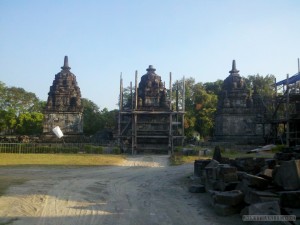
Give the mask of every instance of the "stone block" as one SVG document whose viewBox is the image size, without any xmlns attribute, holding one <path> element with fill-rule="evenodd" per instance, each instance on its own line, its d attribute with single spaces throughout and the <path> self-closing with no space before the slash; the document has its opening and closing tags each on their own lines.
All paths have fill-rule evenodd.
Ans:
<svg viewBox="0 0 300 225">
<path fill-rule="evenodd" d="M 245 174 L 244 177 L 245 180 L 247 180 L 248 184 L 249 187 L 253 187 L 259 189 L 263 189 L 267 188 L 270 183 L 271 182 L 261 177 L 253 175 L 247 174 Z"/>
<path fill-rule="evenodd" d="M 225 182 L 234 182 L 238 180 L 237 173 L 237 168 L 229 165 L 227 164 L 220 164 L 218 168 L 218 173 L 219 179 L 223 180 Z"/>
<path fill-rule="evenodd" d="M 242 181 L 244 179 L 244 175 L 248 173 L 241 171 L 237 171 L 237 173 L 238 181 Z"/>
<path fill-rule="evenodd" d="M 206 166 L 204 170 L 205 170 L 205 176 L 206 180 L 212 179 L 215 180 L 218 178 L 218 171 L 217 169 L 219 165 L 219 162 L 215 160 L 211 160 L 211 162 Z"/>
<path fill-rule="evenodd" d="M 231 191 L 227 191 L 223 192 L 217 191 L 212 194 L 212 196 L 214 203 L 219 204 L 232 206 L 236 206 L 242 204 L 244 200 L 244 194 L 239 190 L 235 190 Z"/>
<path fill-rule="evenodd" d="M 273 171 L 273 175 L 274 183 L 279 186 L 288 191 L 300 189 L 300 160 L 291 160 L 289 161 L 282 161 L 280 166 L 275 167 Z"/>
<path fill-rule="evenodd" d="M 206 167 L 217 167 L 220 163 L 217 161 L 213 159 L 211 160 L 210 160 L 209 165 L 208 163 Z"/>
<path fill-rule="evenodd" d="M 230 158 L 226 157 L 222 157 L 221 160 L 221 162 L 219 163 L 226 164 L 230 164 L 230 160 L 231 162 Z"/>
<path fill-rule="evenodd" d="M 216 180 L 218 181 L 214 181 L 213 184 L 212 188 L 213 190 L 224 191 L 230 191 L 235 190 L 237 185 L 238 185 L 239 182 L 238 181 L 236 182 L 225 182 L 221 180 Z"/>
<path fill-rule="evenodd" d="M 279 153 L 275 153 L 274 158 L 275 159 L 279 161 L 288 161 L 293 159 L 294 158 L 294 154 L 293 153 L 289 153 L 277 152 Z"/>
<path fill-rule="evenodd" d="M 218 167 L 206 167 L 205 170 L 205 176 L 206 180 L 217 180 L 218 178 Z"/>
<path fill-rule="evenodd" d="M 278 194 L 267 191 L 261 191 L 253 190 L 249 190 L 245 195 L 244 201 L 248 204 L 252 204 L 266 202 L 274 201 L 279 202 L 279 196 Z"/>
<path fill-rule="evenodd" d="M 210 160 L 195 160 L 194 165 L 194 176 L 198 176 L 198 177 L 202 176 L 202 172 L 207 165 L 212 161 Z"/>
<path fill-rule="evenodd" d="M 253 174 L 258 174 L 256 173 L 260 172 L 261 166 L 262 168 L 265 164 L 265 160 L 262 158 L 244 157 L 240 157 L 242 158 L 236 158 L 234 164 L 233 162 L 234 167 L 235 165 L 239 171 L 242 171 Z"/>
<path fill-rule="evenodd" d="M 281 208 L 282 210 L 282 214 L 287 215 L 294 215 L 296 216 L 296 220 L 297 220 L 295 223 L 295 224 L 300 225 L 300 209 L 298 208 Z"/>
<path fill-rule="evenodd" d="M 273 180 L 272 179 L 273 169 L 266 168 L 268 169 L 263 169 L 259 174 L 259 176 L 265 179 Z"/>
<path fill-rule="evenodd" d="M 274 169 L 277 164 L 277 160 L 275 159 L 265 159 L 265 162 L 269 170 L 270 169 Z"/>
<path fill-rule="evenodd" d="M 268 202 L 265 202 L 261 203 L 251 204 L 249 207 L 249 215 L 280 215 L 281 213 L 279 203 L 276 201 L 272 201 Z"/>
<path fill-rule="evenodd" d="M 235 165 L 239 171 L 250 172 L 254 169 L 255 162 L 253 158 L 254 157 L 242 157 L 240 158 L 236 158 L 235 161 Z"/>
<path fill-rule="evenodd" d="M 216 190 L 214 188 L 216 181 L 207 179 L 205 179 L 205 188 L 206 192 L 210 191 L 211 190 Z"/>
<path fill-rule="evenodd" d="M 193 185 L 189 187 L 189 192 L 194 193 L 204 193 L 205 191 L 205 186 L 203 185 Z"/>
<path fill-rule="evenodd" d="M 299 208 L 300 208 L 300 190 L 296 191 L 287 191 L 279 192 L 280 199 L 280 203 L 282 207 Z"/>
<path fill-rule="evenodd" d="M 240 211 L 239 207 L 235 207 L 227 205 L 219 204 L 214 204 L 214 210 L 217 215 L 222 216 L 229 216 L 234 214 L 238 214 Z"/>
<path fill-rule="evenodd" d="M 219 162 L 221 162 L 221 158 L 222 158 L 221 154 L 221 150 L 219 146 L 216 146 L 213 153 L 213 159 Z"/>
</svg>

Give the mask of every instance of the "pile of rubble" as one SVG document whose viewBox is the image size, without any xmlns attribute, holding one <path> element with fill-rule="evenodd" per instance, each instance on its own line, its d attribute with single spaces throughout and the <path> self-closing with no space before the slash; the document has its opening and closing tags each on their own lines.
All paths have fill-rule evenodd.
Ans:
<svg viewBox="0 0 300 225">
<path fill-rule="evenodd" d="M 275 154 L 274 158 L 267 159 L 263 158 L 246 157 L 242 158 L 230 159 L 221 157 L 220 148 L 216 148 L 213 159 L 205 160 L 196 160 L 194 164 L 194 176 L 198 177 L 197 182 L 189 188 L 189 192 L 198 193 L 209 192 L 213 208 L 218 215 L 225 216 L 239 213 L 242 215 L 295 215 L 299 214 L 300 202 L 300 154 L 296 152 L 286 152 Z M 292 222 L 289 224 L 296 224 Z"/>
</svg>

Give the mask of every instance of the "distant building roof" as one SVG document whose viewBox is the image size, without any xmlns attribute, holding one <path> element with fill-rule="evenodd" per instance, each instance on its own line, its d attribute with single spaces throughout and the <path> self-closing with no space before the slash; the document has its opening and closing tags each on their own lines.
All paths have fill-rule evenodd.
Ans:
<svg viewBox="0 0 300 225">
<path fill-rule="evenodd" d="M 288 83 L 288 84 L 292 84 L 298 82 L 296 81 L 300 81 L 300 72 L 299 72 L 294 75 L 290 77 L 289 76 Z M 285 79 L 276 83 L 276 86 L 282 85 L 286 85 L 287 83 L 287 79 Z"/>
</svg>

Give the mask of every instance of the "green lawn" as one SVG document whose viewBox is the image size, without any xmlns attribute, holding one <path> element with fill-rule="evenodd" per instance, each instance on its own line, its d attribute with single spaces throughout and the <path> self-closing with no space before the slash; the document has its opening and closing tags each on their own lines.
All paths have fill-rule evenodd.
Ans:
<svg viewBox="0 0 300 225">
<path fill-rule="evenodd" d="M 60 166 L 99 166 L 118 165 L 124 161 L 125 157 L 121 155 L 105 155 L 99 154 L 95 155 L 91 154 L 12 154 L 0 153 L 0 166 L 20 166 L 24 165 L 39 166 L 53 166 L 51 165 Z"/>
<path fill-rule="evenodd" d="M 171 165 L 180 165 L 186 163 L 194 163 L 195 160 L 204 159 L 211 159 L 213 155 L 213 150 L 212 152 L 205 156 L 200 156 L 196 155 L 192 156 L 185 156 L 179 153 L 176 153 L 171 156 L 170 161 Z M 274 153 L 270 152 L 264 152 L 249 154 L 241 152 L 235 151 L 231 151 L 227 152 L 221 153 L 222 157 L 233 159 L 243 157 L 263 158 L 272 158 L 274 157 Z"/>
</svg>

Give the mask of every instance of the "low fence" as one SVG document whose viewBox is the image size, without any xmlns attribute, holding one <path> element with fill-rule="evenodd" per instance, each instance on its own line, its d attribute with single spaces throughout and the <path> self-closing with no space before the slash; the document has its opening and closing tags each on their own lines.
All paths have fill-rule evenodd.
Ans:
<svg viewBox="0 0 300 225">
<path fill-rule="evenodd" d="M 120 152 L 119 147 L 113 146 L 104 146 L 94 145 L 90 143 L 0 143 L 0 153 L 4 153 L 27 154 L 44 154 L 67 153 L 77 153 L 98 154 L 119 154 Z"/>
</svg>

